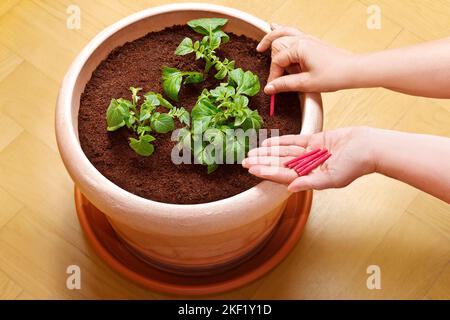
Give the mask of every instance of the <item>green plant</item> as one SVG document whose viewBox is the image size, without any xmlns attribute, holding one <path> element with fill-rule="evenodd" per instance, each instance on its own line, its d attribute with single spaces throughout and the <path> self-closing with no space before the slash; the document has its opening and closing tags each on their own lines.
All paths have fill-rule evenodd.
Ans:
<svg viewBox="0 0 450 320">
<path fill-rule="evenodd" d="M 233 133 L 235 129 L 251 130 L 252 129 L 256 131 L 261 128 L 263 121 L 257 110 L 251 110 L 248 106 L 249 100 L 248 96 L 253 96 L 259 92 L 260 88 L 260 84 L 257 76 L 248 71 L 246 72 L 239 68 L 234 70 L 230 74 L 230 83 L 224 83 L 212 90 L 204 89 L 197 101 L 191 112 L 192 122 L 192 126 L 189 131 L 187 128 L 179 133 L 178 139 L 181 147 L 187 143 L 193 144 L 192 140 L 187 142 L 186 137 L 193 138 L 201 134 L 206 141 L 202 141 L 201 147 L 194 150 L 194 154 L 200 163 L 208 165 L 208 172 L 214 171 L 217 167 L 217 159 L 226 159 L 227 153 L 231 153 L 236 160 L 238 155 L 249 151 L 249 139 L 239 140 L 236 136 L 229 134 L 230 129 Z M 208 146 L 211 144 L 216 147 L 210 154 Z M 223 150 L 221 155 L 214 154 L 219 150 Z"/>
<path fill-rule="evenodd" d="M 153 153 L 154 149 L 152 142 L 156 138 L 149 132 L 166 133 L 172 131 L 175 127 L 174 118 L 178 118 L 181 123 L 188 125 L 190 120 L 189 113 L 183 108 L 177 108 L 159 94 L 153 92 L 149 92 L 143 95 L 144 100 L 139 108 L 138 103 L 141 98 L 138 94 L 143 88 L 139 88 L 129 87 L 132 94 L 132 101 L 122 98 L 116 99 L 112 99 L 106 112 L 107 128 L 108 131 L 114 131 L 125 126 L 134 132 L 135 137 L 130 137 L 129 146 L 138 154 L 142 156 L 149 156 Z M 156 111 L 159 105 L 169 110 L 168 114 Z"/>
<path fill-rule="evenodd" d="M 239 140 L 234 135 L 226 134 L 231 130 L 239 129 L 256 131 L 261 128 L 263 121 L 258 112 L 249 108 L 249 97 L 256 95 L 260 89 L 259 77 L 250 71 L 244 71 L 240 68 L 234 69 L 234 62 L 227 59 L 220 61 L 215 51 L 221 44 L 229 41 L 229 37 L 220 28 L 227 23 L 227 19 L 208 18 L 189 21 L 188 25 L 197 32 L 204 35 L 201 41 L 193 41 L 189 38 L 184 38 L 175 51 L 176 55 L 184 55 L 195 52 L 197 59 L 203 58 L 205 62 L 205 72 L 209 71 L 213 65 L 216 70 L 215 78 L 221 80 L 228 76 L 226 83 L 222 83 L 212 90 L 203 90 L 191 112 L 192 126 L 183 128 L 178 135 L 179 146 L 189 146 L 199 162 L 208 166 L 208 173 L 213 172 L 218 166 L 217 161 L 222 161 L 231 153 L 236 160 L 239 154 L 247 153 L 249 148 L 249 138 Z M 200 148 L 194 143 L 200 140 L 199 134 L 202 136 Z M 216 155 L 217 150 L 222 153 Z"/>
<path fill-rule="evenodd" d="M 185 55 L 191 53 L 195 53 L 197 59 L 205 59 L 205 73 L 209 72 L 210 68 L 214 66 L 217 72 L 215 75 L 215 79 L 222 80 L 234 69 L 235 62 L 225 58 L 223 61 L 220 60 L 215 51 L 221 44 L 229 41 L 229 36 L 220 29 L 227 23 L 228 19 L 218 18 L 207 18 L 201 19 L 192 20 L 187 23 L 193 30 L 203 35 L 203 38 L 199 41 L 194 41 L 189 37 L 184 38 L 177 48 L 175 52 L 176 55 Z"/>
</svg>

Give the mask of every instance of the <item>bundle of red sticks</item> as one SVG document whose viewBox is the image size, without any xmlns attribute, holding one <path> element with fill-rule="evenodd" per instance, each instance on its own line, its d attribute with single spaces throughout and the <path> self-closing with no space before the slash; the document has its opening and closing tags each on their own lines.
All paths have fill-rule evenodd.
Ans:
<svg viewBox="0 0 450 320">
<path fill-rule="evenodd" d="M 331 155 L 327 149 L 315 149 L 287 162 L 285 165 L 287 167 L 295 170 L 300 177 L 307 174 L 325 162 Z"/>
</svg>

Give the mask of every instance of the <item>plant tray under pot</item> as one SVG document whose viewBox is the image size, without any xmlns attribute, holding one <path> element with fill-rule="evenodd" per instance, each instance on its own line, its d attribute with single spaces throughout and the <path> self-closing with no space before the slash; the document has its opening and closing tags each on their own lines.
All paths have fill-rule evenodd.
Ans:
<svg viewBox="0 0 450 320">
<path fill-rule="evenodd" d="M 185 295 L 200 295 L 215 294 L 235 289 L 254 281 L 266 274 L 283 261 L 299 240 L 309 215 L 312 201 L 312 191 L 302 192 L 291 196 L 279 222 L 265 243 L 249 256 L 234 264 L 232 268 L 227 267 L 210 270 L 210 274 L 206 274 L 186 276 L 163 269 L 141 258 L 117 235 L 104 214 L 89 202 L 77 188 L 75 188 L 75 198 L 77 214 L 81 225 L 88 239 L 96 253 L 113 269 L 126 278 L 148 289 L 170 294 Z"/>
</svg>

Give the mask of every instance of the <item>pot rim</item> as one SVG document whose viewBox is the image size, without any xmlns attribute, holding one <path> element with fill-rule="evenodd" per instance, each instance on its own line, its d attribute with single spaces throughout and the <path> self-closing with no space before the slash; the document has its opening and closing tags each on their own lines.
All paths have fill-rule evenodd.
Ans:
<svg viewBox="0 0 450 320">
<path fill-rule="evenodd" d="M 227 198 L 205 203 L 195 204 L 174 204 L 155 201 L 134 194 L 120 187 L 104 176 L 89 160 L 83 151 L 74 128 L 74 120 L 72 116 L 72 101 L 76 82 L 81 71 L 97 47 L 118 31 L 128 26 L 151 16 L 178 11 L 207 11 L 231 16 L 243 21 L 265 32 L 270 32 L 270 25 L 261 19 L 240 10 L 223 6 L 210 4 L 188 2 L 190 3 L 173 3 L 145 9 L 125 17 L 109 26 L 99 33 L 82 49 L 69 68 L 64 78 L 60 88 L 57 105 L 55 122 L 57 145 L 64 164 L 71 177 L 83 192 L 86 184 L 96 190 L 105 194 L 110 201 L 126 201 L 128 208 L 133 207 L 135 212 L 142 212 L 142 208 L 159 208 L 162 216 L 176 209 L 177 214 L 183 214 L 190 215 L 193 211 L 202 208 L 198 212 L 208 212 L 209 208 L 224 208 L 224 211 L 229 211 L 230 207 L 238 201 L 247 201 L 260 198 L 263 194 L 270 192 L 272 199 L 287 198 L 289 194 L 286 186 L 270 181 L 263 181 L 251 188 L 233 196 Z M 320 94 L 308 94 L 301 94 L 302 122 L 301 134 L 310 134 L 322 130 L 322 104 Z M 278 202 L 274 200 L 273 207 L 277 206 Z M 72 164 L 76 158 L 77 165 Z"/>
</svg>

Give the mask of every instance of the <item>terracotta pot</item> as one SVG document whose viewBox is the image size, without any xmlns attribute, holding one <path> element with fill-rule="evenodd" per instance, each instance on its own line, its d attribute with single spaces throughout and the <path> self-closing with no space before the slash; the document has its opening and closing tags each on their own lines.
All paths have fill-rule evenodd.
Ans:
<svg viewBox="0 0 450 320">
<path fill-rule="evenodd" d="M 102 175 L 90 162 L 81 149 L 78 138 L 78 113 L 81 94 L 92 73 L 99 64 L 112 50 L 128 41 L 132 41 L 152 31 L 157 31 L 176 24 L 184 24 L 191 19 L 205 17 L 227 17 L 229 21 L 224 30 L 248 36 L 255 39 L 261 39 L 271 29 L 267 23 L 244 12 L 216 5 L 186 3 L 166 5 L 141 11 L 123 19 L 102 31 L 85 47 L 72 64 L 63 81 L 57 103 L 56 118 L 56 134 L 59 150 L 64 163 L 70 175 L 83 194 L 98 208 L 104 212 L 118 235 L 138 254 L 159 266 L 181 272 L 202 271 L 213 269 L 217 266 L 232 265 L 255 251 L 266 240 L 277 223 L 290 195 L 285 186 L 266 181 L 244 192 L 229 198 L 204 204 L 186 205 L 167 204 L 153 201 L 140 197 L 120 188 Z M 299 95 L 302 107 L 302 133 L 312 133 L 322 130 L 322 108 L 319 94 Z"/>
</svg>

